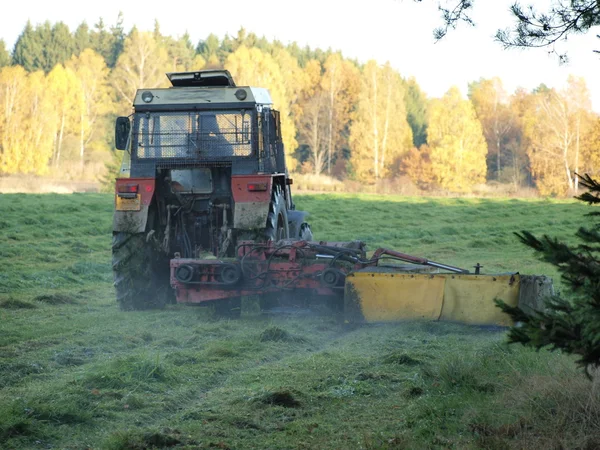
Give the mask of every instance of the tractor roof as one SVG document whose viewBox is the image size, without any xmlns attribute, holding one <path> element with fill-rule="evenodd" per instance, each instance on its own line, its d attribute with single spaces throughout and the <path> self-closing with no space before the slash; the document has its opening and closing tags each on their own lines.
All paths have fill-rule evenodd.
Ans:
<svg viewBox="0 0 600 450">
<path fill-rule="evenodd" d="M 248 107 L 258 104 L 267 105 L 273 104 L 269 91 L 264 88 L 245 86 L 237 86 L 228 70 L 206 70 L 204 71 L 166 73 L 173 86 L 169 88 L 138 89 L 134 101 L 134 107 L 139 110 L 163 109 L 170 106 L 175 107 L 181 107 L 190 106 L 215 109 L 221 107 L 243 106 Z"/>
<path fill-rule="evenodd" d="M 235 83 L 229 71 L 227 70 L 202 70 L 204 71 L 186 72 L 174 72 L 166 74 L 174 87 L 236 87 Z"/>
</svg>

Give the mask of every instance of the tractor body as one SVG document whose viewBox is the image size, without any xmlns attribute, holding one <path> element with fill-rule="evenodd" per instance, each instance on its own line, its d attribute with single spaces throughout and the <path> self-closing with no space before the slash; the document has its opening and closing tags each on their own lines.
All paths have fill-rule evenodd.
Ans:
<svg viewBox="0 0 600 450">
<path fill-rule="evenodd" d="M 163 291 L 169 289 L 171 259 L 198 260 L 235 257 L 240 240 L 263 242 L 291 238 L 312 240 L 311 228 L 304 220 L 305 213 L 296 211 L 290 188 L 292 182 L 287 173 L 278 112 L 274 109 L 267 89 L 252 87 L 237 87 L 227 70 L 167 74 L 173 86 L 165 89 L 141 89 L 136 92 L 132 116 L 117 118 L 115 139 L 118 147 L 126 151 L 121 177 L 116 180 L 115 207 L 113 226 L 113 267 L 118 298 L 123 308 L 134 309 L 156 306 L 170 296 Z M 143 261 L 136 260 L 142 254 Z"/>
</svg>

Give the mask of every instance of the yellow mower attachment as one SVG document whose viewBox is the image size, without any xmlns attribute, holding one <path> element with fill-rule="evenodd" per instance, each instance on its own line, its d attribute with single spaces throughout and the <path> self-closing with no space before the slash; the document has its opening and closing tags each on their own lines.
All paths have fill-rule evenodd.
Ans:
<svg viewBox="0 0 600 450">
<path fill-rule="evenodd" d="M 391 251 L 385 250 L 386 254 L 405 261 L 420 263 L 422 265 L 404 266 L 384 266 L 366 267 L 348 274 L 345 281 L 344 294 L 344 310 L 346 322 L 386 322 L 418 319 L 451 321 L 469 324 L 507 326 L 513 325 L 510 318 L 495 305 L 494 300 L 499 299 L 512 306 L 540 310 L 543 298 L 553 293 L 552 280 L 545 276 L 521 275 L 517 273 L 496 275 L 469 274 L 466 270 Z M 421 273 L 442 266 L 453 273 Z"/>
</svg>

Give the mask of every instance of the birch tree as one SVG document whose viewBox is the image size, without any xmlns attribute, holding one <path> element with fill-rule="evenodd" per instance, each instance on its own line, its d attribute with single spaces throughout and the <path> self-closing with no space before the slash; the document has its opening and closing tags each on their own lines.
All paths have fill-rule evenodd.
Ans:
<svg viewBox="0 0 600 450">
<path fill-rule="evenodd" d="M 365 65 L 362 75 L 361 88 L 357 106 L 356 117 L 351 126 L 349 141 L 352 153 L 350 159 L 354 175 L 360 181 L 373 181 L 393 175 L 401 159 L 412 147 L 412 133 L 407 121 L 404 100 L 404 90 L 402 80 L 399 74 L 392 69 L 388 62 L 384 67 L 378 66 L 376 62 L 371 60 Z"/>
<path fill-rule="evenodd" d="M 165 87 L 169 84 L 165 74 L 165 68 L 170 67 L 167 50 L 158 43 L 152 32 L 141 32 L 134 28 L 125 40 L 123 53 L 119 57 L 112 75 L 112 86 L 116 91 L 122 107 L 133 105 L 136 89 L 145 88 Z"/>
<path fill-rule="evenodd" d="M 229 70 L 238 85 L 246 85 L 264 87 L 269 90 L 275 108 L 280 112 L 282 137 L 286 152 L 286 163 L 289 171 L 294 171 L 298 161 L 292 156 L 297 146 L 295 125 L 291 117 L 290 104 L 284 78 L 278 64 L 272 56 L 256 48 L 249 49 L 242 44 L 234 53 L 230 54 L 225 63 L 225 69 Z"/>
<path fill-rule="evenodd" d="M 500 180 L 502 169 L 502 163 L 503 155 L 506 151 L 506 139 L 514 125 L 509 107 L 508 96 L 503 87 L 502 82 L 498 77 L 490 79 L 482 79 L 469 85 L 469 98 L 473 104 L 478 118 L 481 123 L 483 131 L 488 147 L 488 168 L 493 163 L 496 180 Z"/>
<path fill-rule="evenodd" d="M 10 66 L 0 69 L 0 173 L 16 173 L 20 171 L 26 150 L 23 129 L 21 124 L 25 114 L 24 107 L 26 96 L 26 82 L 27 72 L 20 66 Z"/>
<path fill-rule="evenodd" d="M 585 84 L 582 80 L 570 77 L 567 88 L 561 92 L 554 90 L 540 90 L 537 94 L 528 114 L 527 124 L 524 131 L 527 137 L 527 151 L 531 164 L 531 169 L 537 188 L 542 195 L 565 195 L 568 191 L 576 189 L 576 173 L 580 170 L 581 160 L 581 138 L 588 121 L 584 120 L 589 109 L 589 96 Z"/>
<path fill-rule="evenodd" d="M 443 189 L 455 192 L 469 192 L 474 185 L 485 182 L 487 147 L 480 122 L 477 118 L 474 107 L 470 101 L 463 99 L 458 88 L 453 87 L 440 99 L 433 100 L 430 105 L 428 134 L 430 166 L 434 183 Z"/>
<path fill-rule="evenodd" d="M 85 49 L 78 57 L 73 56 L 65 67 L 71 69 L 81 84 L 80 102 L 78 106 L 79 122 L 79 157 L 81 170 L 83 169 L 85 158 L 85 149 L 93 137 L 99 118 L 114 111 L 113 101 L 111 97 L 108 81 L 109 71 L 106 65 L 104 58 L 91 49 Z"/>
<path fill-rule="evenodd" d="M 44 174 L 48 169 L 48 165 L 53 153 L 53 133 L 56 129 L 55 100 L 49 95 L 48 84 L 48 79 L 41 70 L 28 74 L 26 90 L 25 114 L 22 123 L 27 149 L 20 171 L 25 173 Z"/>
<path fill-rule="evenodd" d="M 78 125 L 81 117 L 81 109 L 84 102 L 83 97 L 83 92 L 80 81 L 75 74 L 70 68 L 66 68 L 61 64 L 57 64 L 48 75 L 48 93 L 54 100 L 54 109 L 57 119 L 55 123 L 55 144 L 52 161 L 56 168 L 60 165 L 65 135 L 68 133 L 76 134 L 79 129 Z"/>
<path fill-rule="evenodd" d="M 332 161 L 339 153 L 347 138 L 343 132 L 350 120 L 352 111 L 357 99 L 360 86 L 360 74 L 357 68 L 349 61 L 343 59 L 339 53 L 334 53 L 327 58 L 324 64 L 325 71 L 321 83 L 321 88 L 326 98 L 326 114 L 321 118 L 326 122 L 327 164 L 327 174 L 331 174 Z"/>
</svg>

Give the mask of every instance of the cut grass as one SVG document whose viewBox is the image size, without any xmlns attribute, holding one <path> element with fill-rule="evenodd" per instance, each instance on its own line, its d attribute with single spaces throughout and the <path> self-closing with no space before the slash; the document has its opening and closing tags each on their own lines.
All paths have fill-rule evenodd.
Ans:
<svg viewBox="0 0 600 450">
<path fill-rule="evenodd" d="M 597 448 L 600 444 L 600 400 L 598 392 L 565 355 L 504 345 L 504 330 L 444 323 L 412 322 L 349 328 L 328 316 L 301 317 L 244 315 L 237 321 L 216 319 L 206 309 L 174 305 L 162 311 L 121 313 L 115 304 L 110 265 L 112 195 L 16 195 L 1 195 L 0 271 L 0 448 L 27 449 L 35 447 L 136 449 L 155 448 L 444 448 L 476 449 Z M 537 261 L 511 234 L 522 229 L 568 239 L 590 209 L 576 202 L 559 200 L 439 199 L 330 194 L 295 196 L 297 207 L 311 212 L 310 221 L 317 240 L 367 240 L 370 250 L 383 246 L 468 268 L 479 262 L 486 272 L 548 273 L 560 288 L 554 269 Z"/>
</svg>

